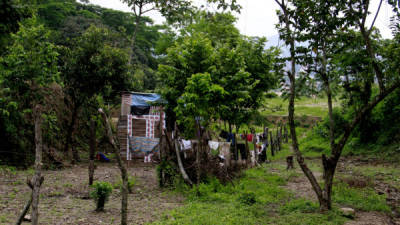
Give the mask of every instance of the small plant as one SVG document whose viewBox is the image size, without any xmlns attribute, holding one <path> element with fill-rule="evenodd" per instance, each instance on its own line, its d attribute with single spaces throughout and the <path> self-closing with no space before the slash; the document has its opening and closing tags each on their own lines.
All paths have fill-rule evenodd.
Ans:
<svg viewBox="0 0 400 225">
<path fill-rule="evenodd" d="M 95 182 L 91 187 L 95 189 L 92 191 L 91 190 L 90 196 L 95 200 L 96 204 L 96 211 L 104 211 L 104 207 L 105 203 L 108 199 L 112 191 L 112 186 L 109 182 L 105 182 L 97 181 L 99 182 Z"/>
<path fill-rule="evenodd" d="M 247 192 L 240 194 L 240 195 L 238 199 L 240 203 L 248 205 L 254 205 L 252 204 L 256 203 L 256 195 L 252 192 Z"/>
<path fill-rule="evenodd" d="M 131 175 L 128 179 L 128 191 L 129 193 L 133 193 L 133 188 L 136 183 L 136 178 L 132 176 Z M 122 179 L 121 179 L 115 184 L 114 185 L 114 189 L 120 189 L 121 191 L 122 187 Z"/>
</svg>

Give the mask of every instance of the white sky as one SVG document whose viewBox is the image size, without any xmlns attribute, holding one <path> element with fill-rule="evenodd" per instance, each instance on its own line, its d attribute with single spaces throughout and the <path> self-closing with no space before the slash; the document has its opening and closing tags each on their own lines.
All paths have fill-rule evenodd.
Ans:
<svg viewBox="0 0 400 225">
<path fill-rule="evenodd" d="M 278 35 L 274 25 L 279 21 L 275 13 L 278 7 L 274 0 L 240 0 L 238 1 L 243 7 L 240 15 L 238 15 L 239 20 L 236 25 L 243 34 L 250 36 L 263 36 L 268 37 Z M 389 27 L 390 16 L 392 15 L 391 7 L 384 1 L 379 15 L 374 25 L 379 28 L 383 37 L 388 38 L 392 37 Z M 89 0 L 93 4 L 99 5 L 103 7 L 110 8 L 127 12 L 131 12 L 130 8 L 119 0 Z M 153 11 L 145 15 L 152 18 L 157 23 L 162 23 L 164 20 L 160 14 Z M 370 12 L 375 12 L 379 4 L 379 0 L 371 0 Z M 201 4 L 202 0 L 191 0 L 197 4 Z M 373 16 L 369 17 L 371 22 Z"/>
</svg>

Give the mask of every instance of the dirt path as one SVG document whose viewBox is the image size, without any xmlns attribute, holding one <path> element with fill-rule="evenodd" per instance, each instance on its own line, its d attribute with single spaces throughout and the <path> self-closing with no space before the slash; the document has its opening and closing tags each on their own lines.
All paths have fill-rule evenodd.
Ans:
<svg viewBox="0 0 400 225">
<path fill-rule="evenodd" d="M 106 211 L 99 213 L 94 211 L 95 205 L 92 199 L 84 199 L 88 192 L 87 181 L 88 183 L 88 169 L 87 165 L 80 165 L 57 171 L 44 171 L 45 181 L 41 189 L 40 210 L 40 224 L 78 224 L 82 225 L 105 224 L 119 224 L 120 220 L 120 205 L 121 200 L 118 188 L 114 189 L 112 194 L 105 207 Z M 158 188 L 156 174 L 154 165 L 140 163 L 136 163 L 129 168 L 129 174 L 136 177 L 137 183 L 134 188 L 134 193 L 129 195 L 129 199 L 128 224 L 144 224 L 159 219 L 162 215 L 164 211 L 172 209 L 182 204 L 183 198 L 162 190 Z M 30 191 L 25 183 L 26 177 L 28 172 L 24 171 L 0 177 L 0 224 L 14 224 L 19 213 L 30 194 Z M 107 181 L 116 184 L 120 179 L 120 174 L 118 168 L 113 164 L 100 164 L 95 171 L 95 180 Z"/>
</svg>

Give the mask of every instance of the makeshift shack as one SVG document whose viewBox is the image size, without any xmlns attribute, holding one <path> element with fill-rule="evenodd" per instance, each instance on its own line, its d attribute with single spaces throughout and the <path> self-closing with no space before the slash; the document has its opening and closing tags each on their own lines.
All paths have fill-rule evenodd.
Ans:
<svg viewBox="0 0 400 225">
<path fill-rule="evenodd" d="M 127 160 L 131 160 L 133 158 L 142 158 L 151 153 L 158 154 L 158 145 L 160 138 L 160 133 L 162 128 L 165 128 L 165 114 L 162 110 L 162 105 L 163 101 L 159 95 L 154 93 L 147 93 L 125 92 L 122 93 L 121 112 L 118 128 L 118 134 L 122 156 Z"/>
</svg>

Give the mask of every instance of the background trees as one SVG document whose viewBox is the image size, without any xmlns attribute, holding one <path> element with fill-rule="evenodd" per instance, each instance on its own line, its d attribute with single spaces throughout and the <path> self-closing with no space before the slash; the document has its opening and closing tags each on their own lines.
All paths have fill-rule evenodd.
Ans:
<svg viewBox="0 0 400 225">
<path fill-rule="evenodd" d="M 1 106 L 0 114 L 1 118 L 2 139 L 5 146 L 12 147 L 8 150 L 3 148 L 4 160 L 12 159 L 12 161 L 24 159 L 26 155 L 32 154 L 34 145 L 30 144 L 33 137 L 32 121 L 33 119 L 32 111 L 36 105 L 42 105 L 47 108 L 47 114 L 49 115 L 56 110 L 49 105 L 49 98 L 47 97 L 52 90 L 57 87 L 57 83 L 59 80 L 59 74 L 57 66 L 58 53 L 55 45 L 49 42 L 49 37 L 50 33 L 45 29 L 43 25 L 38 24 L 36 17 L 26 20 L 21 24 L 18 33 L 10 35 L 13 43 L 7 50 L 7 53 L 0 60 L 0 70 L 1 98 L 0 102 Z M 15 148 L 15 152 L 9 150 Z M 27 161 L 26 165 L 32 162 Z M 20 151 L 23 149 L 27 152 Z"/>
</svg>

